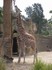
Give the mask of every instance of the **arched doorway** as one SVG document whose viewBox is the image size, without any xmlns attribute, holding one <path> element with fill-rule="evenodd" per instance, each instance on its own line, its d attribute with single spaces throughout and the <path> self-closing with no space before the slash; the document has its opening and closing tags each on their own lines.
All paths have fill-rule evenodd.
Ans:
<svg viewBox="0 0 52 70">
<path fill-rule="evenodd" d="M 12 49 L 13 55 L 18 55 L 18 49 L 17 38 L 17 31 L 15 29 L 13 32 L 13 48 Z"/>
</svg>

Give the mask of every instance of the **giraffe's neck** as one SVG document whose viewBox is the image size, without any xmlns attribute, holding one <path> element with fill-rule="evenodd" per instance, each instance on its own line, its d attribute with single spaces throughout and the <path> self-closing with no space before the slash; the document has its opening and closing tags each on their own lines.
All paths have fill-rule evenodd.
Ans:
<svg viewBox="0 0 52 70">
<path fill-rule="evenodd" d="M 21 17 L 20 13 L 19 13 L 17 21 L 18 30 L 22 36 L 23 35 L 25 34 L 25 30 L 22 25 L 21 18 Z"/>
</svg>

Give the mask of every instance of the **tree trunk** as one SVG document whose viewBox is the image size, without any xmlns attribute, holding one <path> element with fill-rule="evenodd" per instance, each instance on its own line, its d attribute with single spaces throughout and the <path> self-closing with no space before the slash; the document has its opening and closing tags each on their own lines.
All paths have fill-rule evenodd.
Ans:
<svg viewBox="0 0 52 70">
<path fill-rule="evenodd" d="M 12 0 L 4 0 L 4 13 L 3 11 L 4 15 L 4 18 L 3 16 L 4 20 L 4 25 L 3 23 L 4 31 L 4 43 L 6 38 L 7 38 L 10 40 L 7 46 L 8 49 L 7 49 L 3 46 L 7 51 L 7 54 L 10 58 L 12 55 L 12 41 L 11 37 L 12 33 L 12 29 L 11 16 L 11 12 Z M 9 39 L 9 38 L 10 38 L 11 39 Z M 4 50 L 4 52 L 5 52 L 5 51 Z"/>
</svg>

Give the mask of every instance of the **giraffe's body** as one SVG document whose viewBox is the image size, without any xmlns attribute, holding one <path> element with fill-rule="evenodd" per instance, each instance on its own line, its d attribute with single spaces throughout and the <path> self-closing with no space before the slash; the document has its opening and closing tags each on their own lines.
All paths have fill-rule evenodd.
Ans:
<svg viewBox="0 0 52 70">
<path fill-rule="evenodd" d="M 29 34 L 29 33 L 25 31 L 24 27 L 22 25 L 20 12 L 17 11 L 18 13 L 17 23 L 19 36 L 18 40 L 19 52 L 19 58 L 18 62 L 20 62 L 21 56 L 21 52 L 23 52 L 24 60 L 25 63 L 25 48 L 30 46 L 31 47 L 33 48 L 34 52 L 34 57 L 35 57 L 36 51 L 34 50 L 36 50 L 35 46 L 36 48 L 35 43 L 35 37 L 31 34 Z M 36 58 L 34 58 L 34 59 L 35 59 Z"/>
<path fill-rule="evenodd" d="M 36 48 L 35 43 L 36 45 L 34 36 L 28 33 L 24 30 L 25 31 L 23 35 L 23 33 L 21 33 L 21 38 L 20 36 L 21 41 L 19 41 L 20 43 L 19 42 L 20 47 L 19 45 L 20 50 L 19 55 L 19 60 L 21 57 L 21 53 L 23 50 L 24 61 L 25 63 L 25 48 L 28 47 L 26 48 L 31 47 L 33 49 L 34 53 L 34 57 L 35 57 L 36 50 L 35 52 Z M 36 58 L 34 58 L 34 59 L 35 59 Z"/>
</svg>

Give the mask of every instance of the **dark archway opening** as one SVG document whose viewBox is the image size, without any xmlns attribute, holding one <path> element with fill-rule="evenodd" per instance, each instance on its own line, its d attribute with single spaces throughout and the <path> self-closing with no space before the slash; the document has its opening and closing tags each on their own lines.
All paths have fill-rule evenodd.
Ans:
<svg viewBox="0 0 52 70">
<path fill-rule="evenodd" d="M 13 55 L 17 55 L 18 57 L 18 46 L 17 41 L 17 37 L 14 36 L 13 39 L 13 47 L 12 52 L 13 50 Z M 17 34 L 17 31 L 15 29 L 13 32 L 14 35 L 14 33 Z"/>
</svg>

